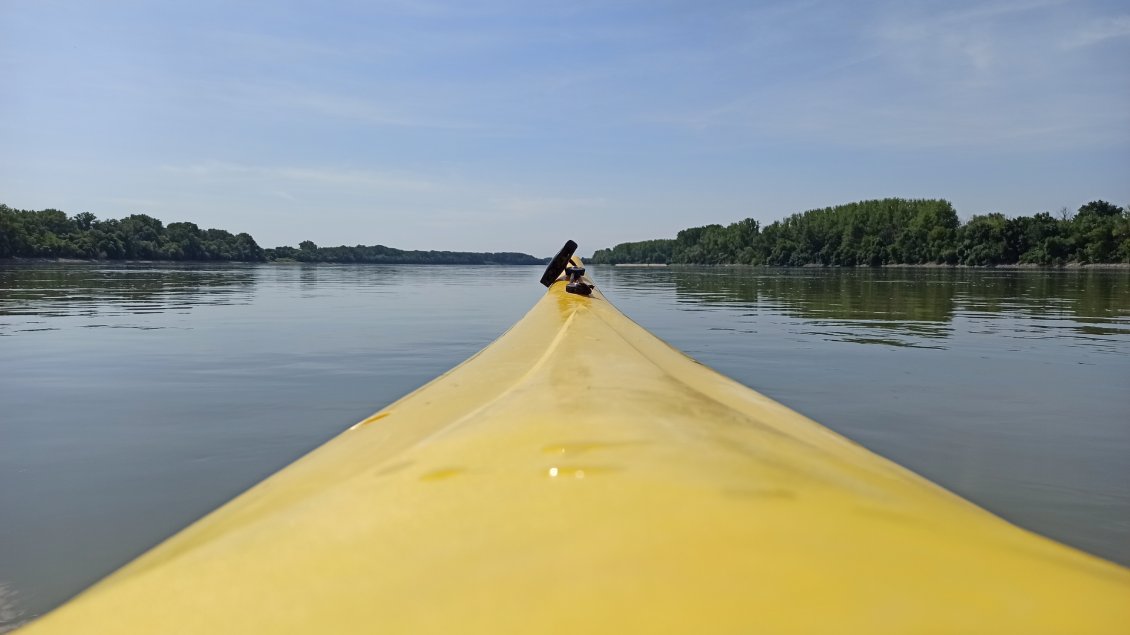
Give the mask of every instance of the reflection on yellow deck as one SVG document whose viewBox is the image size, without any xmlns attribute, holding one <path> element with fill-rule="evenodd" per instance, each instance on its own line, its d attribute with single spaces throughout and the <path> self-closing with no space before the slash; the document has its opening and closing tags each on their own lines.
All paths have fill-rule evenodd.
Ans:
<svg viewBox="0 0 1130 635">
<path fill-rule="evenodd" d="M 682 355 L 624 317 L 598 292 L 587 298 L 567 294 L 559 281 L 517 326 L 472 359 L 356 426 L 177 535 L 26 629 L 26 633 L 458 633 L 707 632 L 720 633 L 1130 633 L 1130 571 L 1018 528 Z"/>
</svg>

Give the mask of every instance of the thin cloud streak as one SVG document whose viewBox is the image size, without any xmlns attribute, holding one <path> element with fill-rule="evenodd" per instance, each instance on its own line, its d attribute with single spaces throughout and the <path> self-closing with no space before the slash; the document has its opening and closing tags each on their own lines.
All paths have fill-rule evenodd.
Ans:
<svg viewBox="0 0 1130 635">
<path fill-rule="evenodd" d="M 1040 17 L 1046 10 L 1064 7 L 1063 0 L 996 3 L 925 13 L 899 5 L 860 17 L 852 32 L 859 34 L 857 47 L 846 56 L 828 57 L 773 85 L 757 85 L 741 96 L 695 111 L 657 113 L 641 116 L 642 121 L 703 131 L 722 128 L 776 142 L 833 143 L 846 146 L 924 148 L 994 148 L 1005 142 L 1029 149 L 1055 150 L 1126 143 L 1130 118 L 1130 103 L 1042 85 L 1052 68 L 1087 65 L 1085 60 L 1066 59 L 1054 48 L 1035 45 L 1054 39 L 1061 26 L 1057 21 Z M 1130 32 L 1130 19 L 1112 18 L 1090 27 L 1073 41 L 1093 43 Z M 1036 20 L 1028 30 L 1018 32 L 1011 21 L 1019 13 Z"/>
<path fill-rule="evenodd" d="M 495 198 L 489 201 L 491 208 L 498 211 L 492 217 L 497 218 L 536 218 L 559 217 L 563 219 L 569 214 L 575 214 L 583 210 L 594 210 L 605 209 L 609 207 L 609 200 L 602 197 L 538 197 L 520 196 L 499 199 Z"/>
<path fill-rule="evenodd" d="M 162 170 L 175 176 L 196 178 L 201 180 L 230 182 L 235 181 L 277 182 L 303 185 L 332 186 L 336 187 L 345 186 L 383 190 L 431 191 L 441 188 L 437 183 L 417 176 L 355 169 L 265 166 L 247 165 L 218 162 L 179 166 L 163 166 Z"/>
<path fill-rule="evenodd" d="M 486 127 L 480 123 L 454 120 L 420 114 L 405 114 L 411 105 L 406 104 L 400 108 L 382 106 L 380 98 L 326 92 L 315 86 L 303 85 L 273 85 L 239 84 L 225 84 L 222 88 L 218 87 L 210 93 L 219 101 L 231 107 L 250 112 L 268 112 L 276 116 L 286 116 L 309 124 L 311 117 L 340 120 L 378 127 L 422 128 L 442 130 L 482 130 Z"/>
<path fill-rule="evenodd" d="M 1062 47 L 1066 49 L 1073 49 L 1091 46 L 1112 39 L 1130 36 L 1130 15 L 1121 15 L 1107 18 L 1093 22 L 1086 27 L 1077 31 L 1062 43 Z"/>
<path fill-rule="evenodd" d="M 975 21 L 983 21 L 1047 8 L 1066 4 L 1072 0 L 1023 0 L 1019 1 L 993 2 L 981 2 L 972 8 L 946 11 L 932 17 L 933 21 L 943 24 L 948 24 Z"/>
</svg>

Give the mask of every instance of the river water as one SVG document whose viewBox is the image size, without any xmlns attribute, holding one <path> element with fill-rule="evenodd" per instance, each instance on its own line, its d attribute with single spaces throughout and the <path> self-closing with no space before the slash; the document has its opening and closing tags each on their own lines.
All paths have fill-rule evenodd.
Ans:
<svg viewBox="0 0 1130 635">
<path fill-rule="evenodd" d="M 0 266 L 0 632 L 48 610 L 174 532 L 342 430 L 473 354 L 510 326 L 541 296 L 540 268 L 307 265 L 179 266 L 70 264 Z M 714 268 L 593 268 L 593 276 L 606 295 L 633 319 L 686 353 L 1026 528 L 1123 564 L 1130 560 L 1130 272 L 915 269 L 853 270 Z"/>
</svg>

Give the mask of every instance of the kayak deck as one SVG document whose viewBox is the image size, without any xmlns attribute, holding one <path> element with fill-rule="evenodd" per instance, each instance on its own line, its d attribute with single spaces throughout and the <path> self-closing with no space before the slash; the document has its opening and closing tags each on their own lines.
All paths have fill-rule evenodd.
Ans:
<svg viewBox="0 0 1130 635">
<path fill-rule="evenodd" d="M 566 294 L 560 281 L 507 333 L 468 361 L 352 428 L 160 545 L 27 629 L 28 633 L 209 632 L 620 632 L 1123 633 L 1130 622 L 1130 571 L 1013 526 L 949 492 L 681 354 L 623 316 L 597 290 L 589 297 Z"/>
</svg>

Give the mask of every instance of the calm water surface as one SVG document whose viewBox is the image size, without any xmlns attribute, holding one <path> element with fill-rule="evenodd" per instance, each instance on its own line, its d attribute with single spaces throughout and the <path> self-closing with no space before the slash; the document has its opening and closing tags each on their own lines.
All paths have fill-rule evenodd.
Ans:
<svg viewBox="0 0 1130 635">
<path fill-rule="evenodd" d="M 503 332 L 540 297 L 539 267 L 215 266 L 24 265 L 0 267 L 0 630 L 43 613 L 167 536 L 337 433 L 466 358 Z M 802 270 L 593 268 L 595 281 L 628 316 L 692 356 L 1023 526 L 1121 563 L 1130 564 L 1130 275 L 1127 271 Z"/>
</svg>

